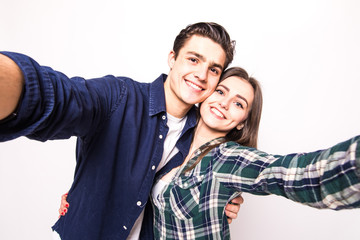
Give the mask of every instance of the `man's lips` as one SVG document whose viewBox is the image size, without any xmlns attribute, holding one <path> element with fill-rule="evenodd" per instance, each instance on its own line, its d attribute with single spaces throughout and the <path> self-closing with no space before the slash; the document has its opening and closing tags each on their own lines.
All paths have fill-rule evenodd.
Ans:
<svg viewBox="0 0 360 240">
<path fill-rule="evenodd" d="M 204 90 L 202 87 L 188 80 L 185 80 L 186 84 L 194 89 L 198 91 L 200 91 Z"/>
</svg>

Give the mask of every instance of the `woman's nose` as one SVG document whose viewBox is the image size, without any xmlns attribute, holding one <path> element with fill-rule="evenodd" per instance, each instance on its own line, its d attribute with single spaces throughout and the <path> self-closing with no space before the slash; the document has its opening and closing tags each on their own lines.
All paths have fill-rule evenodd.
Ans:
<svg viewBox="0 0 360 240">
<path fill-rule="evenodd" d="M 220 101 L 220 106 L 225 109 L 227 110 L 228 108 L 228 103 L 226 101 L 222 101 L 221 103 Z"/>
</svg>

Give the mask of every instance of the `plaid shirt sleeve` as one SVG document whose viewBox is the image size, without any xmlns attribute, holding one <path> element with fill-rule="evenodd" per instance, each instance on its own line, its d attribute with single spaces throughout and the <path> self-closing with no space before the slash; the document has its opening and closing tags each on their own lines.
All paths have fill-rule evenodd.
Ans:
<svg viewBox="0 0 360 240">
<path fill-rule="evenodd" d="M 283 155 L 271 155 L 253 148 L 245 147 L 233 142 L 226 142 L 213 149 L 190 171 L 186 171 L 206 147 L 222 142 L 219 138 L 207 143 L 196 152 L 194 157 L 180 169 L 172 181 L 157 197 L 159 203 L 153 202 L 154 212 L 154 234 L 156 239 L 230 239 L 229 227 L 224 212 L 225 205 L 232 197 L 240 192 L 247 192 L 261 195 L 276 194 L 307 205 L 318 208 L 329 208 L 337 210 L 345 208 L 351 208 L 360 207 L 360 168 L 359 145 L 360 137 L 356 137 L 325 150 L 307 153 Z"/>
<path fill-rule="evenodd" d="M 360 135 L 347 141 L 338 144 L 328 149 L 314 152 L 291 154 L 282 156 L 268 154 L 255 149 L 241 146 L 235 143 L 226 143 L 214 152 L 214 173 L 219 180 L 226 186 L 242 192 L 247 192 L 260 195 L 274 194 L 279 195 L 315 208 L 328 208 L 336 210 L 360 207 Z"/>
</svg>

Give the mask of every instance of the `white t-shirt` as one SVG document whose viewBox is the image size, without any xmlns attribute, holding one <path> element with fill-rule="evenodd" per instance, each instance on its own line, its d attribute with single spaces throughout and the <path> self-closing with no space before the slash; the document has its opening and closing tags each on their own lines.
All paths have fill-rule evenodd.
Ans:
<svg viewBox="0 0 360 240">
<path fill-rule="evenodd" d="M 162 158 L 158 166 L 156 171 L 158 171 L 167 164 L 168 161 L 179 151 L 177 147 L 175 146 L 178 139 L 179 139 L 186 122 L 187 118 L 187 116 L 186 116 L 182 118 L 177 118 L 167 113 L 168 121 L 167 120 L 167 125 L 169 128 L 169 130 L 166 137 L 164 141 L 164 148 Z M 127 239 L 128 240 L 137 240 L 139 239 L 144 213 L 144 209 L 136 221 Z"/>
</svg>

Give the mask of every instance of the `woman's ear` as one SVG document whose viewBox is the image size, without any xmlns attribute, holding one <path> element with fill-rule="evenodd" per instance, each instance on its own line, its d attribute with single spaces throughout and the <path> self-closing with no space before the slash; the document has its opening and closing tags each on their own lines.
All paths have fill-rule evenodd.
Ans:
<svg viewBox="0 0 360 240">
<path fill-rule="evenodd" d="M 175 53 L 172 49 L 172 52 L 171 50 L 168 56 L 168 64 L 170 68 L 170 70 L 172 69 L 175 63 Z"/>
<path fill-rule="evenodd" d="M 236 128 L 239 132 L 244 126 L 244 124 L 242 123 L 238 125 L 237 124 Z"/>
</svg>

